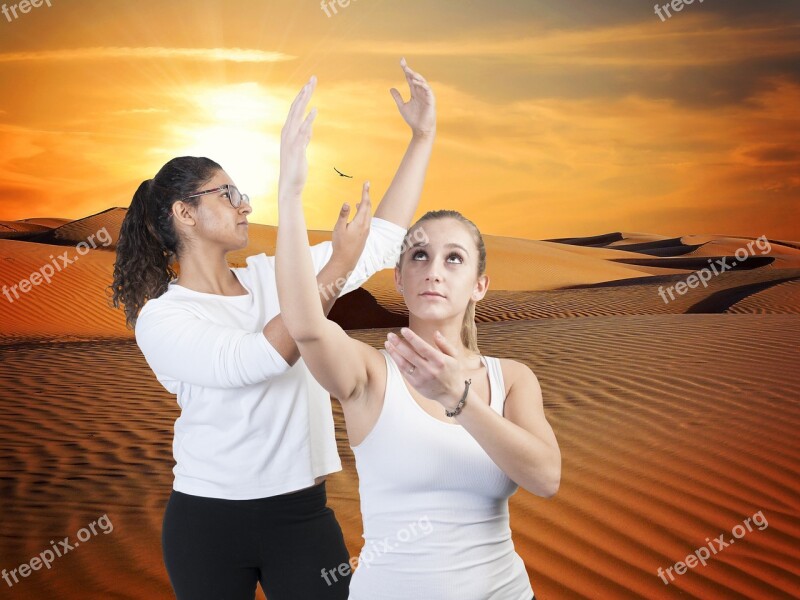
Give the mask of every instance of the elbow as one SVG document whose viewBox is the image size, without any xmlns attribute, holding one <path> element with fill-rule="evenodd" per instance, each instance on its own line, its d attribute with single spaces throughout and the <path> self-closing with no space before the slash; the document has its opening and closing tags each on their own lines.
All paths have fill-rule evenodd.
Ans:
<svg viewBox="0 0 800 600">
<path fill-rule="evenodd" d="M 557 448 L 552 459 L 549 469 L 547 469 L 547 475 L 544 484 L 544 493 L 541 495 L 546 498 L 550 498 L 556 494 L 560 486 L 562 469 L 561 466 L 561 457 L 560 452 Z"/>
<path fill-rule="evenodd" d="M 318 320 L 312 317 L 306 316 L 306 318 L 299 315 L 293 315 L 291 311 L 281 311 L 281 318 L 288 334 L 295 342 L 313 342 L 319 338 L 322 327 Z"/>
<path fill-rule="evenodd" d="M 320 340 L 320 326 L 311 326 L 307 323 L 298 323 L 295 327 L 291 326 L 287 323 L 287 331 L 289 335 L 297 344 L 314 342 Z"/>
<path fill-rule="evenodd" d="M 557 493 L 560 487 L 561 477 L 561 461 L 560 452 L 556 451 L 549 462 L 544 465 L 538 465 L 534 473 L 530 474 L 531 486 L 525 486 L 526 490 L 538 496 L 545 498 L 551 498 Z"/>
<path fill-rule="evenodd" d="M 559 467 L 558 470 L 550 475 L 543 485 L 541 497 L 546 498 L 554 497 L 558 490 L 559 490 L 561 477 L 561 471 Z"/>
</svg>

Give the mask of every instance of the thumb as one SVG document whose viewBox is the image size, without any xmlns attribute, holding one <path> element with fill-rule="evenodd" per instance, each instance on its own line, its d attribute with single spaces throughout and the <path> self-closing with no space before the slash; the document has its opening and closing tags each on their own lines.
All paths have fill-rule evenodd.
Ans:
<svg viewBox="0 0 800 600">
<path fill-rule="evenodd" d="M 391 87 L 390 92 L 394 99 L 399 110 L 403 107 L 404 103 L 404 102 L 400 93 L 396 88 L 392 88 Z"/>
</svg>

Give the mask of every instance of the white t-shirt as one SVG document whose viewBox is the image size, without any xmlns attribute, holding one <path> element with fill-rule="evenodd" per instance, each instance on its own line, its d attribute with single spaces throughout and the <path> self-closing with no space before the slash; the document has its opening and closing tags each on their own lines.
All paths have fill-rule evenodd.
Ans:
<svg viewBox="0 0 800 600">
<path fill-rule="evenodd" d="M 342 469 L 337 450 L 329 394 L 312 376 L 301 357 L 291 368 L 263 334 L 264 325 L 279 313 L 274 257 L 263 253 L 247 257 L 247 266 L 231 269 L 249 293 L 237 297 L 194 291 L 170 281 L 167 292 L 146 302 L 135 325 L 136 342 L 164 389 L 176 395 L 181 413 L 174 426 L 173 456 L 175 460 L 173 489 L 189 494 L 223 499 L 251 499 L 288 493 L 313 485 L 316 477 Z M 340 295 L 356 289 L 379 269 L 395 267 L 407 229 L 373 216 L 365 249 Z M 332 242 L 326 241 L 310 247 L 317 274 L 332 256 Z"/>
</svg>

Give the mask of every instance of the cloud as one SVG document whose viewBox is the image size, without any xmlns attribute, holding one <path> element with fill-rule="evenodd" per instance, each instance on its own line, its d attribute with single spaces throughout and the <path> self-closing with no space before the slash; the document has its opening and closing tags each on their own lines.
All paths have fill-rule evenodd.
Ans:
<svg viewBox="0 0 800 600">
<path fill-rule="evenodd" d="M 279 52 L 271 52 L 254 49 L 228 48 L 177 48 L 155 47 L 93 47 L 87 48 L 14 52 L 0 54 L 0 62 L 55 61 L 72 61 L 126 59 L 173 59 L 215 62 L 224 61 L 248 63 L 268 63 L 294 60 L 297 57 Z"/>
</svg>

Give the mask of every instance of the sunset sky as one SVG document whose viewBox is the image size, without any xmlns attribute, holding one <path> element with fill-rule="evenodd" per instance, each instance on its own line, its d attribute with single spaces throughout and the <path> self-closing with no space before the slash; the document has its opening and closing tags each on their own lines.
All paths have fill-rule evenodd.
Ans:
<svg viewBox="0 0 800 600">
<path fill-rule="evenodd" d="M 294 95 L 313 73 L 319 81 L 311 106 L 319 108 L 309 152 L 310 172 L 305 197 L 308 226 L 315 229 L 332 229 L 341 202 L 358 202 L 361 182 L 370 178 L 375 203 L 386 189 L 411 136 L 388 91 L 393 86 L 409 97 L 398 61 L 403 57 L 432 84 L 438 100 L 438 134 L 418 215 L 433 208 L 455 208 L 474 220 L 484 233 L 538 239 L 627 231 L 674 235 L 702 233 L 800 240 L 800 1 L 697 0 L 663 21 L 654 13 L 653 0 L 522 0 L 508 1 L 355 0 L 329 17 L 316 0 L 169 0 L 52 0 L 27 12 L 0 18 L 0 221 L 37 217 L 81 218 L 113 206 L 128 206 L 135 188 L 175 155 L 206 155 L 218 161 L 253 200 L 252 222 L 275 224 L 280 129 Z M 355 178 L 339 178 L 333 166 Z"/>
</svg>

